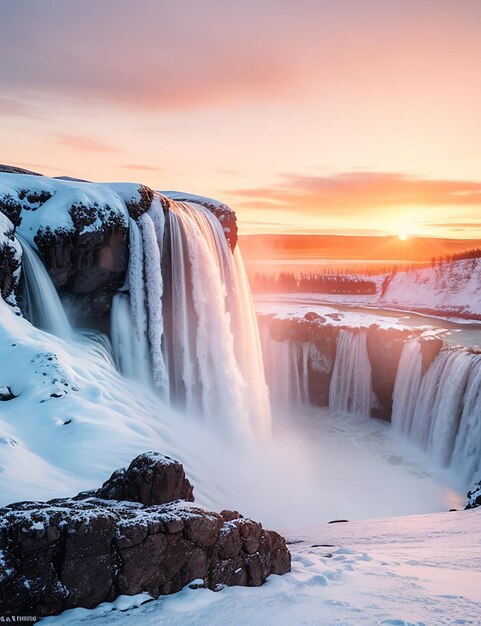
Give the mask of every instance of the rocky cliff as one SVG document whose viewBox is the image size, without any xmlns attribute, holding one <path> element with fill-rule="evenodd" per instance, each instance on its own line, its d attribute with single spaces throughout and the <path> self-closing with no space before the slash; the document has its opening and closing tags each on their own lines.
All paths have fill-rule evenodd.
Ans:
<svg viewBox="0 0 481 626">
<path fill-rule="evenodd" d="M 290 556 L 283 537 L 234 511 L 211 512 L 192 506 L 193 490 L 180 463 L 157 453 L 146 453 L 136 458 L 126 470 L 117 470 L 99 490 L 80 494 L 74 498 L 52 500 L 48 502 L 23 502 L 10 505 L 0 510 L 0 614 L 6 617 L 16 615 L 46 616 L 79 606 L 90 608 L 123 594 L 132 595 L 147 591 L 152 597 L 177 592 L 192 581 L 218 591 L 224 585 L 260 586 L 270 574 L 283 574 L 290 571 Z"/>
<path fill-rule="evenodd" d="M 99 184 L 75 179 L 54 179 L 9 166 L 0 166 L 0 211 L 38 251 L 55 285 L 66 305 L 79 319 L 80 325 L 93 325 L 105 330 L 105 316 L 110 311 L 113 294 L 124 284 L 129 254 L 129 219 L 137 219 L 150 208 L 155 191 L 143 185 L 124 183 Z M 221 223 L 232 250 L 237 243 L 237 226 L 234 212 L 226 205 L 210 199 L 178 192 L 178 200 L 196 202 L 214 213 Z M 15 264 L 7 252 L 0 250 L 1 294 L 13 291 L 16 285 L 11 277 Z M 165 212 L 170 210 L 172 200 L 165 195 L 158 194 Z"/>
</svg>

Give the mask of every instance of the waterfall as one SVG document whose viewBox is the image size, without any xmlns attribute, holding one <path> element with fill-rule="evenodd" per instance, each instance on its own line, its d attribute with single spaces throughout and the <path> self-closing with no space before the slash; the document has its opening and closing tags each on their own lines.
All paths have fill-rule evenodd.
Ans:
<svg viewBox="0 0 481 626">
<path fill-rule="evenodd" d="M 473 361 L 466 386 L 463 407 L 451 462 L 452 467 L 456 473 L 462 479 L 464 484 L 470 485 L 475 480 L 479 480 L 481 475 L 481 354 L 473 355 Z"/>
<path fill-rule="evenodd" d="M 114 354 L 120 370 L 127 375 L 150 381 L 163 397 L 190 415 L 197 416 L 218 430 L 224 430 L 231 436 L 245 438 L 264 437 L 270 432 L 270 406 L 264 377 L 260 344 L 252 300 L 239 250 L 231 252 L 220 222 L 208 209 L 191 203 L 172 202 L 165 220 L 160 196 L 156 195 L 149 211 L 130 225 L 130 255 L 128 275 L 128 294 L 118 292 L 114 299 L 111 321 Z M 138 374 L 141 362 L 149 368 L 148 376 Z M 130 324 L 134 332 L 127 332 Z"/>
<path fill-rule="evenodd" d="M 366 416 L 370 415 L 372 400 L 372 390 L 371 367 L 367 349 L 367 330 L 363 329 L 350 331 L 342 329 L 337 339 L 336 354 L 329 392 L 329 406 L 334 413 L 348 413 Z"/>
<path fill-rule="evenodd" d="M 21 245 L 22 251 L 23 308 L 27 316 L 34 325 L 64 339 L 69 339 L 72 335 L 71 327 L 57 292 L 47 271 L 31 245 L 17 233 L 16 237 Z"/>
<path fill-rule="evenodd" d="M 268 324 L 261 324 L 261 335 L 263 356 L 265 367 L 267 383 L 269 388 L 272 406 L 281 411 L 294 407 L 308 404 L 309 400 L 308 383 L 308 368 L 309 342 L 277 341 L 271 338 Z"/>
<path fill-rule="evenodd" d="M 466 485 L 476 478 L 480 470 L 481 450 L 481 354 L 474 354 L 462 348 L 443 349 L 437 356 L 425 374 L 421 375 L 421 353 L 419 340 L 407 343 L 404 347 L 397 374 L 393 397 L 393 425 L 429 454 L 438 465 L 451 468 L 459 479 Z"/>
<path fill-rule="evenodd" d="M 415 341 L 406 342 L 402 352 L 398 367 L 393 395 L 393 403 L 391 420 L 394 428 L 406 434 L 409 433 L 413 422 L 413 418 L 419 398 L 419 390 L 422 379 L 422 363 L 420 345 L 416 339 Z"/>
</svg>

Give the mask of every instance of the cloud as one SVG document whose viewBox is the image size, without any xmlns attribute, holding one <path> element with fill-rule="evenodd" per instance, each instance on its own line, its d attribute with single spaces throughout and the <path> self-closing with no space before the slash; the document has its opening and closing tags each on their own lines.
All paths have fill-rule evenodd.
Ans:
<svg viewBox="0 0 481 626">
<path fill-rule="evenodd" d="M 308 176 L 297 174 L 283 174 L 279 181 L 268 187 L 230 190 L 226 192 L 238 199 L 241 205 L 273 210 L 286 209 L 312 215 L 327 210 L 335 211 L 336 216 L 347 216 L 363 214 L 378 214 L 380 209 L 411 206 L 434 207 L 438 206 L 477 207 L 481 206 L 481 181 L 433 179 L 394 172 L 348 171 L 326 176 Z"/>
<path fill-rule="evenodd" d="M 146 164 L 121 164 L 120 167 L 131 170 L 142 171 L 160 172 L 164 171 L 163 169 L 158 167 Z"/>
<path fill-rule="evenodd" d="M 95 152 L 110 153 L 121 152 L 120 148 L 98 140 L 95 138 L 84 136 L 69 134 L 62 134 L 57 137 L 56 143 L 77 150 L 89 152 Z"/>
<path fill-rule="evenodd" d="M 222 105 L 234 101 L 260 98 L 269 100 L 292 91 L 295 86 L 296 64 L 285 51 L 289 30 L 288 16 L 276 15 L 276 2 L 267 0 L 262 8 L 247 0 L 251 7 L 211 0 L 201 3 L 186 1 L 172 3 L 145 0 L 140 4 L 131 0 L 105 0 L 96 4 L 94 20 L 84 1 L 71 0 L 67 3 L 59 0 L 22 0 L 22 3 L 3 3 L 0 25 L 0 50 L 9 63 L 0 64 L 0 79 L 3 94 L 32 100 L 47 95 L 57 104 L 59 100 L 76 103 L 113 103 L 124 107 L 163 110 L 198 107 L 215 102 Z M 266 26 L 267 19 L 277 26 L 275 37 Z M 252 9 L 256 14 L 256 19 L 252 19 Z"/>
</svg>

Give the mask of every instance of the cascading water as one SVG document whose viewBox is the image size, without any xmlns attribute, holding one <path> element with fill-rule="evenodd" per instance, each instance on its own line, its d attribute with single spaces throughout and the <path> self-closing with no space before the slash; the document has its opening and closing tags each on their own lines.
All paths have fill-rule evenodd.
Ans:
<svg viewBox="0 0 481 626">
<path fill-rule="evenodd" d="M 399 365 L 393 397 L 393 424 L 396 429 L 406 435 L 420 447 L 427 451 L 440 466 L 452 468 L 465 486 L 475 479 L 480 470 L 481 450 L 481 410 L 479 401 L 481 397 L 481 354 L 476 354 L 460 348 L 442 349 L 423 377 L 421 366 L 421 353 L 419 340 L 405 344 Z"/>
<path fill-rule="evenodd" d="M 270 408 L 263 370 L 259 339 L 252 302 L 239 252 L 231 253 L 220 222 L 211 212 L 199 205 L 171 201 L 166 224 L 160 197 L 156 195 L 149 211 L 136 222 L 131 221 L 128 284 L 129 295 L 118 293 L 114 299 L 111 321 L 115 357 L 121 371 L 131 376 L 149 381 L 175 406 L 183 408 L 188 415 L 198 415 L 207 422 L 235 437 L 249 438 L 266 436 L 270 429 Z M 139 363 L 150 370 L 148 376 L 139 373 Z M 131 338 L 127 329 L 132 322 L 134 330 Z"/>
<path fill-rule="evenodd" d="M 336 354 L 329 392 L 329 406 L 334 413 L 347 413 L 365 416 L 369 416 L 372 402 L 372 389 L 371 366 L 367 349 L 367 329 L 349 331 L 342 329 L 337 339 Z"/>
<path fill-rule="evenodd" d="M 64 339 L 69 339 L 72 335 L 71 327 L 57 292 L 46 269 L 30 244 L 16 232 L 16 237 L 21 245 L 22 251 L 23 307 L 27 316 L 34 325 Z"/>
<path fill-rule="evenodd" d="M 415 340 L 406 343 L 403 349 L 399 363 L 395 383 L 393 395 L 394 400 L 393 404 L 391 421 L 394 427 L 399 431 L 408 434 L 411 428 L 415 411 L 419 400 L 419 390 L 422 379 L 422 366 L 421 351 L 419 342 Z"/>
<path fill-rule="evenodd" d="M 277 341 L 271 338 L 268 324 L 261 324 L 261 338 L 267 382 L 270 392 L 271 403 L 279 411 L 285 411 L 292 407 L 307 405 L 309 401 L 308 382 L 308 369 L 309 343 L 305 342 L 283 341 Z"/>
</svg>

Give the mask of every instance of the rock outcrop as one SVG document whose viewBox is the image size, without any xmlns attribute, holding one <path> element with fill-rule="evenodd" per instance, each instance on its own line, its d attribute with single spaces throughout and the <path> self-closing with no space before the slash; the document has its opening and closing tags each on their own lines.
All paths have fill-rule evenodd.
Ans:
<svg viewBox="0 0 481 626">
<path fill-rule="evenodd" d="M 127 183 L 100 184 L 67 177 L 54 179 L 16 167 L 0 166 L 0 213 L 7 217 L 20 232 L 35 245 L 63 301 L 79 319 L 79 324 L 108 330 L 108 321 L 102 320 L 110 310 L 113 296 L 125 281 L 129 255 L 129 218 L 136 220 L 150 208 L 155 192 L 147 186 Z M 180 200 L 195 202 L 205 207 L 217 217 L 233 250 L 237 242 L 236 214 L 225 204 L 207 198 L 182 194 Z M 4 265 L 10 261 L 0 252 L 0 280 L 4 282 Z M 172 201 L 166 196 L 158 195 L 165 212 L 169 211 Z"/>
<path fill-rule="evenodd" d="M 392 398 L 397 371 L 405 340 L 412 334 L 411 330 L 391 328 L 383 328 L 373 323 L 367 330 L 367 348 L 372 370 L 372 380 L 373 390 L 378 401 L 378 405 L 372 409 L 372 416 L 389 421 L 392 413 Z"/>
<path fill-rule="evenodd" d="M 310 402 L 318 406 L 329 406 L 329 389 L 336 353 L 336 343 L 340 328 L 326 323 L 326 318 L 320 316 L 313 312 L 309 312 L 302 318 L 279 319 L 273 316 L 260 316 L 259 321 L 261 325 L 267 325 L 271 338 L 276 341 L 289 341 L 309 344 L 307 364 L 308 378 L 308 390 Z"/>
<path fill-rule="evenodd" d="M 135 459 L 127 470 L 119 470 L 96 492 L 85 492 L 74 498 L 12 504 L 0 510 L 0 614 L 4 616 L 21 615 L 47 616 L 78 606 L 90 608 L 123 594 L 131 595 L 146 592 L 154 597 L 175 592 L 194 580 L 202 579 L 207 587 L 216 590 L 223 585 L 260 586 L 270 574 L 282 574 L 290 571 L 290 556 L 284 539 L 275 532 L 266 530 L 258 523 L 243 517 L 236 511 L 209 512 L 193 506 L 182 498 L 193 499 L 191 486 L 185 477 L 181 464 L 157 453 L 147 453 Z"/>
<path fill-rule="evenodd" d="M 4 215 L 0 212 L 0 295 L 4 300 L 12 305 L 16 303 L 16 290 L 20 274 L 21 256 L 21 248 L 14 236 L 15 229 L 13 223 Z"/>
<path fill-rule="evenodd" d="M 471 509 L 476 508 L 481 506 L 481 481 L 480 481 L 474 485 L 471 490 L 467 492 L 468 503 L 464 509 Z"/>
<path fill-rule="evenodd" d="M 302 317 L 279 318 L 273 315 L 264 314 L 258 317 L 260 327 L 275 341 L 288 341 L 300 344 L 308 344 L 307 359 L 307 384 L 310 403 L 319 406 L 329 406 L 329 391 L 336 355 L 337 338 L 341 330 L 356 332 L 355 328 L 342 324 L 342 314 L 329 312 L 322 316 L 314 312 L 308 312 Z M 372 371 L 372 384 L 375 397 L 375 405 L 371 411 L 371 416 L 390 421 L 392 412 L 392 399 L 397 372 L 404 345 L 408 338 L 419 337 L 422 357 L 422 371 L 425 373 L 443 345 L 442 339 L 429 333 L 423 334 L 422 330 L 406 328 L 386 328 L 374 323 L 367 327 L 367 349 Z M 300 370 L 303 365 L 299 363 Z"/>
</svg>

